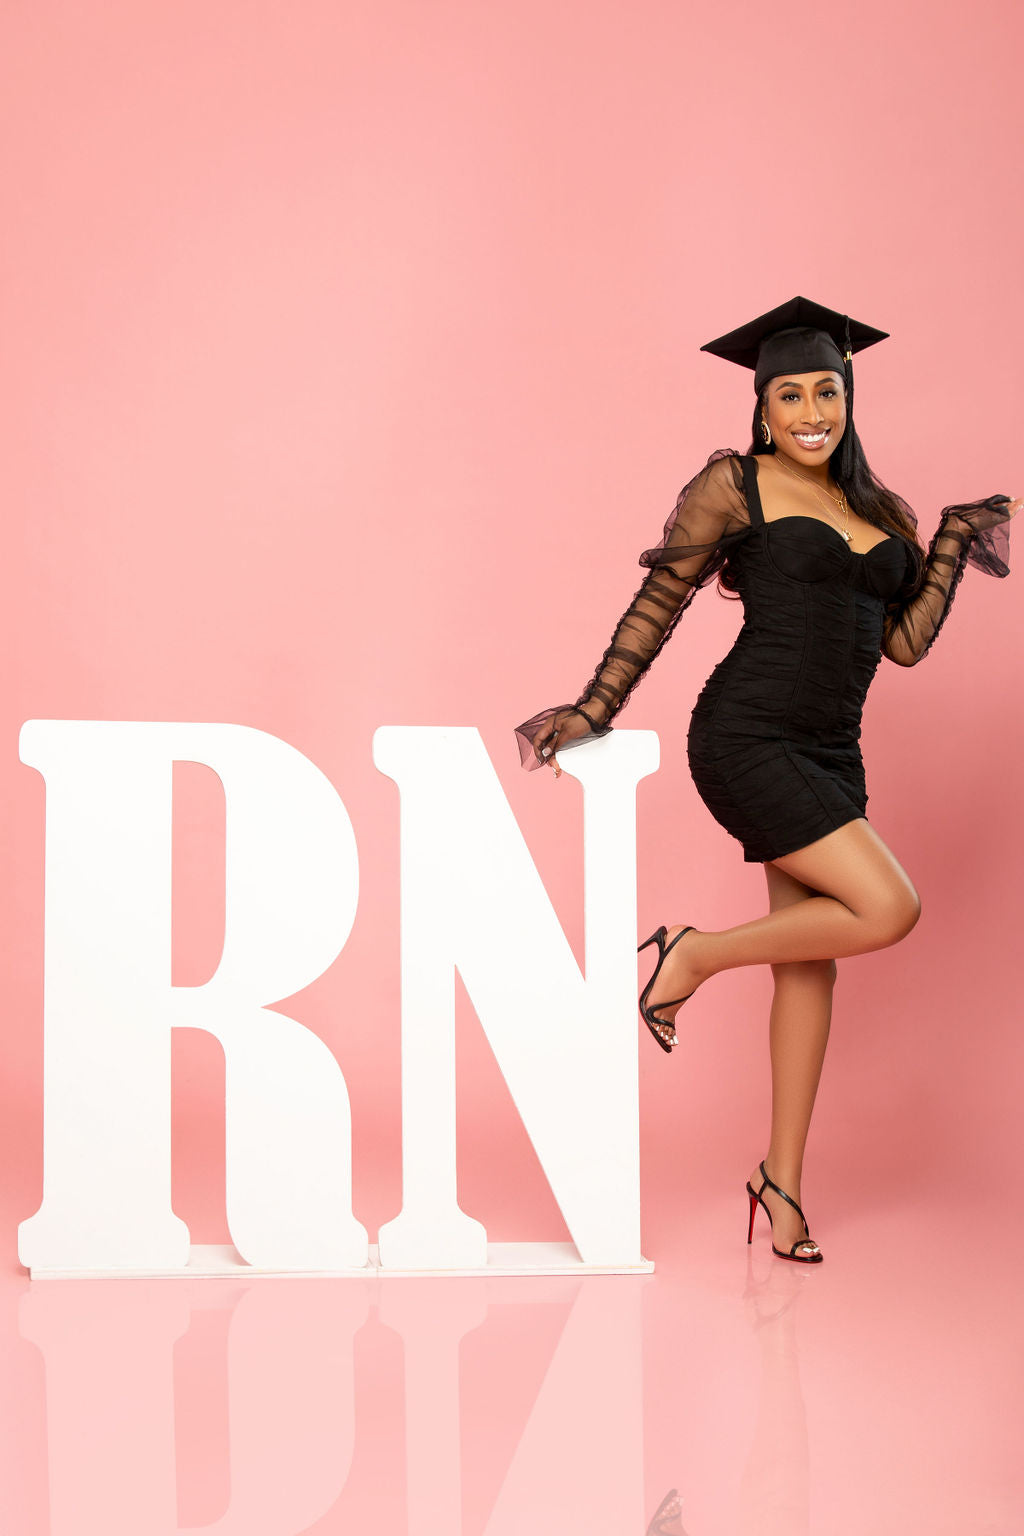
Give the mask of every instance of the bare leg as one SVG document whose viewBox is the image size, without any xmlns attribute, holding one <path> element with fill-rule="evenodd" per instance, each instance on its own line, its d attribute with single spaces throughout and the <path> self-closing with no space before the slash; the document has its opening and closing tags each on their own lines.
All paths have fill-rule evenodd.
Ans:
<svg viewBox="0 0 1024 1536">
<path fill-rule="evenodd" d="M 765 916 L 721 932 L 691 931 L 670 951 L 649 1002 L 666 1021 L 673 1018 L 677 1010 L 658 1001 L 682 998 L 717 972 L 743 965 L 829 960 L 879 949 L 896 943 L 914 927 L 920 914 L 920 899 L 907 874 L 865 817 L 860 818 L 795 852 L 771 861 L 774 866 L 818 894 L 776 908 Z M 682 925 L 667 929 L 670 940 Z"/>
<path fill-rule="evenodd" d="M 769 1033 L 772 1077 L 772 1115 L 770 1147 L 764 1160 L 767 1174 L 800 1204 L 803 1155 L 830 1030 L 833 988 L 837 970 L 834 960 L 816 959 L 773 963 L 774 990 Z M 772 1191 L 766 1188 L 763 1197 L 772 1215 L 772 1242 L 785 1253 L 797 1242 L 803 1243 L 797 1253 L 809 1254 L 817 1250 L 817 1244 L 804 1242 L 804 1230 L 797 1213 Z M 764 865 L 772 912 L 816 897 L 819 893 L 770 862 Z M 750 1174 L 751 1187 L 760 1192 L 764 1181 L 757 1166 Z"/>
</svg>

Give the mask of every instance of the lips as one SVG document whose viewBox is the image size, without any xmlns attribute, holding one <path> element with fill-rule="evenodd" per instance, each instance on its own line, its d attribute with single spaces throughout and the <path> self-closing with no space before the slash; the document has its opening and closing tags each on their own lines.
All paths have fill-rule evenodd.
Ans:
<svg viewBox="0 0 1024 1536">
<path fill-rule="evenodd" d="M 829 428 L 815 434 L 795 433 L 791 434 L 800 445 L 808 449 L 816 449 L 825 443 L 829 435 Z"/>
</svg>

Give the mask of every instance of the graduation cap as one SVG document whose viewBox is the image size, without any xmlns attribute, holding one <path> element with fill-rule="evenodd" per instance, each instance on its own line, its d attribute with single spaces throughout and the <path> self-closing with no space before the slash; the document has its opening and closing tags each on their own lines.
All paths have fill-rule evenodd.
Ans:
<svg viewBox="0 0 1024 1536">
<path fill-rule="evenodd" d="M 701 347 L 706 351 L 754 371 L 754 387 L 758 393 L 770 379 L 784 373 L 804 373 L 820 369 L 842 372 L 846 383 L 848 427 L 841 446 L 843 468 L 852 468 L 853 353 L 887 338 L 889 334 L 798 295 L 789 301 Z"/>
</svg>

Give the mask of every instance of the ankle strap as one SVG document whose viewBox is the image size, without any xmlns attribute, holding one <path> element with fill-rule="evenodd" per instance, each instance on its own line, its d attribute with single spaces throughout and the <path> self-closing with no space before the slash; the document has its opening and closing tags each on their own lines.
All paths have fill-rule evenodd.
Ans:
<svg viewBox="0 0 1024 1536">
<path fill-rule="evenodd" d="M 760 1165 L 760 1171 L 765 1181 L 761 1191 L 763 1195 L 763 1187 L 769 1187 L 795 1209 L 803 1222 L 805 1229 L 809 1236 L 809 1230 L 807 1222 L 801 1207 L 780 1187 L 770 1179 L 766 1172 L 763 1159 Z"/>
</svg>

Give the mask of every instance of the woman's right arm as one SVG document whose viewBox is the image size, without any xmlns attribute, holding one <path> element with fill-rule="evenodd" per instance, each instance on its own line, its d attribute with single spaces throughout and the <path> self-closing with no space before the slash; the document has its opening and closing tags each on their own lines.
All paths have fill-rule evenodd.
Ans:
<svg viewBox="0 0 1024 1536">
<path fill-rule="evenodd" d="M 535 768 L 568 746 L 606 734 L 635 686 L 647 671 L 698 590 L 720 569 L 731 548 L 750 530 L 737 455 L 720 450 L 681 491 L 658 546 L 643 552 L 639 563 L 652 567 L 619 621 L 591 680 L 574 703 L 546 709 L 516 728 L 523 767 Z"/>
</svg>

